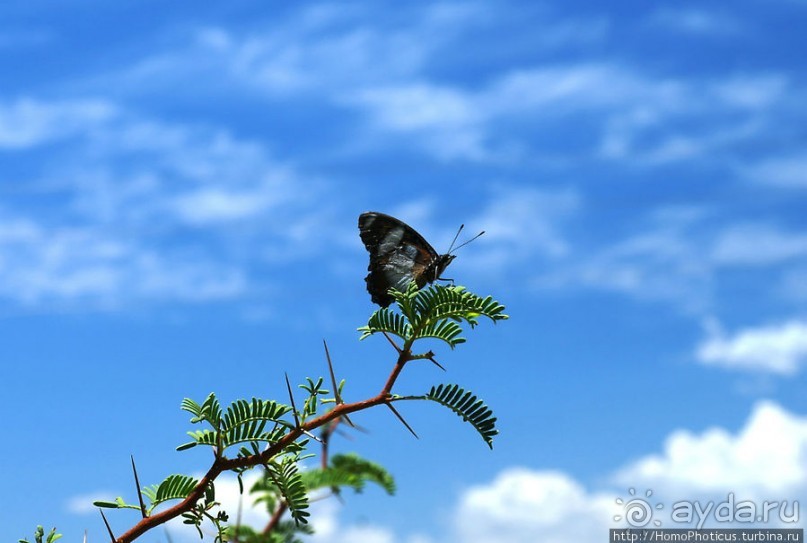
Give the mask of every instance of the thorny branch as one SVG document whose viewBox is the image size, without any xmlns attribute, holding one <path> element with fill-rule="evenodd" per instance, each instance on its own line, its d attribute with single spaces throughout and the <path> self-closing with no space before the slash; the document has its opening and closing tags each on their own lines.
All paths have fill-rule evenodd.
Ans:
<svg viewBox="0 0 807 543">
<path fill-rule="evenodd" d="M 235 469 L 251 467 L 267 463 L 303 435 L 329 424 L 332 432 L 340 420 L 353 413 L 384 404 L 390 405 L 396 399 L 392 397 L 391 391 L 396 381 L 407 362 L 416 358 L 411 351 L 412 341 L 407 341 L 398 351 L 397 361 L 381 391 L 377 395 L 367 399 L 351 403 L 339 403 L 331 410 L 305 423 L 300 424 L 277 442 L 271 445 L 259 454 L 234 458 L 219 456 L 187 497 L 176 505 L 140 520 L 132 528 L 113 540 L 114 543 L 129 543 L 154 528 L 191 510 L 198 500 L 203 497 L 206 488 L 223 472 Z M 285 511 L 280 507 L 265 528 L 263 533 L 269 533 L 277 524 Z M 327 445 L 328 433 L 322 441 Z"/>
</svg>

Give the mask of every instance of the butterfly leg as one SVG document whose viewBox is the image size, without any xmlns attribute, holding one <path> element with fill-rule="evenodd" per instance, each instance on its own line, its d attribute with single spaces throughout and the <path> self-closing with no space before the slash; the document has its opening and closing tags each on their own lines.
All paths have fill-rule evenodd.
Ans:
<svg viewBox="0 0 807 543">
<path fill-rule="evenodd" d="M 455 283 L 454 279 L 450 278 L 448 278 L 438 277 L 437 280 L 449 282 L 452 284 L 452 287 Z"/>
</svg>

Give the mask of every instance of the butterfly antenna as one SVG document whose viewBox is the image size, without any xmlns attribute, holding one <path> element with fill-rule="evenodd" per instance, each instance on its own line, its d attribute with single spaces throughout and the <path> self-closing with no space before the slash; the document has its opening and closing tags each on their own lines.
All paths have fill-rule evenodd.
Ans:
<svg viewBox="0 0 807 543">
<path fill-rule="evenodd" d="M 472 238 L 464 242 L 458 246 L 454 248 L 454 252 L 455 251 L 464 246 L 475 240 L 484 234 L 485 234 L 485 231 L 481 231 L 481 232 Z"/>
<path fill-rule="evenodd" d="M 450 254 L 455 243 L 464 227 L 464 223 L 463 225 L 462 223 L 458 230 L 449 247 L 447 254 Z"/>
</svg>

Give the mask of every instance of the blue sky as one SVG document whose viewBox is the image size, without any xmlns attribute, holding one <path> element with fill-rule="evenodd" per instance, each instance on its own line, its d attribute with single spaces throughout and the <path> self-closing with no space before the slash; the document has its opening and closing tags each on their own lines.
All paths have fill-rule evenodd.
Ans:
<svg viewBox="0 0 807 543">
<path fill-rule="evenodd" d="M 85 1 L 5 3 L 0 6 L 0 297 L 5 376 L 0 387 L 7 439 L 0 485 L 3 538 L 22 538 L 39 523 L 58 526 L 73 542 L 87 529 L 93 542 L 105 536 L 91 499 L 131 493 L 129 454 L 136 456 L 143 484 L 206 468 L 206 454 L 174 452 L 189 425 L 178 404 L 183 397 L 284 397 L 283 371 L 297 381 L 326 372 L 320 341 L 328 340 L 337 370 L 348 380 L 348 400 L 377 392 L 394 358 L 382 339 L 358 343 L 356 330 L 374 309 L 364 288 L 367 258 L 355 224 L 361 211 L 376 210 L 399 216 L 444 250 L 459 225 L 488 234 L 461 250 L 446 274 L 477 292 L 493 294 L 508 307 L 512 320 L 469 333 L 469 344 L 437 354 L 449 373 L 415 366 L 402 377 L 399 391 L 418 393 L 439 382 L 460 382 L 487 400 L 499 418 L 501 433 L 493 452 L 452 414 L 432 406 L 404 406 L 421 439 L 416 441 L 383 411 L 356 417 L 372 432 L 337 444 L 383 463 L 399 478 L 399 495 L 390 499 L 373 490 L 319 507 L 317 542 L 402 543 L 509 541 L 602 541 L 612 521 L 615 498 L 651 488 L 660 503 L 725 497 L 729 491 L 756 501 L 799 498 L 807 489 L 807 403 L 803 391 L 807 344 L 807 87 L 803 58 L 807 4 L 800 0 L 669 3 L 655 2 L 277 3 L 241 1 L 204 5 Z M 122 513 L 110 517 L 120 533 L 137 519 Z M 164 541 L 156 531 L 143 541 Z"/>
</svg>

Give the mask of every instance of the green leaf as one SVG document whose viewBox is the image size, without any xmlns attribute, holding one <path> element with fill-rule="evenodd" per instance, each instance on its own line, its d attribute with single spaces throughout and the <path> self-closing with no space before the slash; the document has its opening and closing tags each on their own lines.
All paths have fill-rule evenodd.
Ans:
<svg viewBox="0 0 807 543">
<path fill-rule="evenodd" d="M 53 543 L 62 537 L 62 534 L 56 533 L 56 528 L 52 528 L 45 539 L 45 543 Z M 34 539 L 35 543 L 43 543 L 43 537 L 45 537 L 44 528 L 40 525 L 38 525 L 34 533 Z M 27 539 L 19 539 L 18 542 L 21 543 L 29 543 Z"/>
<path fill-rule="evenodd" d="M 447 407 L 473 426 L 492 450 L 493 437 L 499 433 L 495 428 L 496 419 L 490 409 L 470 391 L 466 391 L 455 384 L 448 384 L 430 388 L 432 389 L 423 398 L 442 404 Z"/>
<path fill-rule="evenodd" d="M 371 316 L 367 325 L 358 329 L 362 333 L 360 340 L 364 339 L 375 333 L 386 332 L 397 336 L 407 341 L 412 336 L 412 327 L 403 315 L 395 312 L 389 308 L 382 308 L 375 311 Z"/>
<path fill-rule="evenodd" d="M 419 328 L 414 336 L 416 339 L 429 338 L 439 339 L 449 344 L 452 349 L 457 345 L 466 342 L 465 338 L 459 337 L 462 330 L 459 324 L 451 320 L 438 320 Z"/>
<path fill-rule="evenodd" d="M 181 405 L 181 409 L 189 412 L 194 415 L 190 422 L 195 423 L 206 421 L 214 428 L 220 427 L 221 411 L 220 404 L 214 393 L 210 393 L 201 406 L 192 400 L 187 398 L 183 399 Z"/>
<path fill-rule="evenodd" d="M 223 431 L 228 431 L 240 426 L 246 425 L 253 422 L 278 422 L 280 418 L 290 411 L 291 407 L 274 401 L 266 400 L 261 400 L 253 397 L 251 402 L 242 399 L 234 402 L 229 406 L 223 418 L 221 427 Z"/>
<path fill-rule="evenodd" d="M 120 508 L 120 504 L 116 502 L 102 501 L 93 501 L 93 505 L 96 507 L 105 508 L 116 508 L 114 509 Z"/>
<path fill-rule="evenodd" d="M 182 409 L 195 414 L 192 422 L 208 421 L 212 427 L 188 432 L 193 441 L 179 445 L 176 450 L 186 450 L 201 445 L 216 447 L 220 455 L 226 448 L 243 443 L 275 443 L 284 436 L 288 428 L 288 423 L 280 419 L 290 411 L 291 407 L 278 402 L 254 398 L 250 401 L 241 399 L 232 403 L 223 414 L 220 405 L 212 393 L 201 406 L 188 399 L 183 400 Z"/>
<path fill-rule="evenodd" d="M 391 474 L 380 465 L 369 461 L 354 454 L 332 455 L 329 467 L 309 470 L 302 473 L 304 484 L 310 491 L 322 488 L 351 488 L 357 492 L 361 492 L 368 481 L 380 486 L 389 494 L 395 494 L 395 483 Z"/>
<path fill-rule="evenodd" d="M 306 510 L 309 506 L 307 491 L 297 467 L 297 460 L 293 457 L 288 456 L 279 461 L 272 461 L 265 466 L 267 475 L 275 485 L 286 504 L 292 517 L 297 524 L 307 524 L 310 513 Z"/>
<path fill-rule="evenodd" d="M 390 288 L 390 293 L 394 298 L 400 313 L 389 307 L 379 309 L 372 314 L 367 325 L 357 329 L 362 333 L 360 339 L 382 332 L 395 335 L 403 339 L 406 345 L 417 339 L 432 338 L 444 341 L 452 348 L 466 341 L 460 335 L 462 331 L 461 323 L 465 322 L 473 328 L 478 324 L 479 317 L 484 316 L 495 322 L 509 318 L 503 312 L 505 308 L 490 296 L 484 298 L 469 292 L 462 286 L 452 286 L 432 285 L 425 289 L 419 290 L 413 281 L 404 293 Z"/>
<path fill-rule="evenodd" d="M 187 498 L 198 484 L 198 480 L 190 476 L 179 474 L 170 475 L 158 485 L 153 485 L 143 488 L 142 492 L 144 496 L 150 500 L 150 504 L 149 511 L 153 510 L 156 506 L 167 501 L 178 499 L 181 500 Z"/>
</svg>

